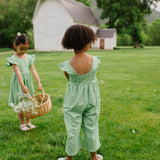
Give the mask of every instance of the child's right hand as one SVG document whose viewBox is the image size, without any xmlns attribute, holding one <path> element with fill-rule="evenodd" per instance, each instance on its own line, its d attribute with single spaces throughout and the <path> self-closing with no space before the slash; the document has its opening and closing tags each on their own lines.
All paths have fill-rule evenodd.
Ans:
<svg viewBox="0 0 160 160">
<path fill-rule="evenodd" d="M 29 93 L 29 89 L 25 86 L 22 87 L 23 92 L 28 94 Z"/>
</svg>

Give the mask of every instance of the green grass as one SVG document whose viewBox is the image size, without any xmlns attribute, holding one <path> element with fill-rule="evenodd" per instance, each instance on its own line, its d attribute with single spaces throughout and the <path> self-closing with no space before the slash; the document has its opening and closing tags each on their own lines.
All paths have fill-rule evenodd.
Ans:
<svg viewBox="0 0 160 160">
<path fill-rule="evenodd" d="M 0 52 L 4 52 L 13 51 L 13 49 L 7 48 L 0 48 Z"/>
<path fill-rule="evenodd" d="M 101 97 L 101 111 L 99 123 L 101 147 L 98 151 L 98 153 L 103 155 L 105 160 L 160 160 L 160 85 L 160 47 L 149 47 L 142 49 L 125 48 L 123 47 L 116 50 L 110 51 L 105 51 L 101 50 L 97 51 L 88 51 L 89 54 L 101 56 L 101 61 L 97 75 L 99 82 Z M 45 115 L 32 120 L 32 123 L 36 125 L 37 129 L 27 132 L 23 132 L 19 130 L 19 122 L 16 114 L 13 109 L 7 106 L 10 82 L 11 76 L 13 71 L 12 67 L 9 68 L 5 66 L 6 62 L 6 58 L 12 54 L 0 55 L 0 107 L 0 160 L 55 160 L 62 156 L 65 156 L 65 152 L 66 132 L 63 117 L 63 107 L 62 109 L 63 99 L 67 85 L 67 81 L 61 71 L 58 67 L 58 63 L 65 61 L 73 56 L 73 52 L 42 52 L 30 51 L 30 54 L 36 54 L 36 58 L 35 65 L 41 79 L 45 92 L 49 94 L 52 100 L 52 110 Z M 86 149 L 82 148 L 79 153 L 75 156 L 74 160 L 90 160 L 90 155 Z M 131 132 L 135 129 L 135 133 Z M 35 88 L 37 87 L 34 81 Z"/>
</svg>

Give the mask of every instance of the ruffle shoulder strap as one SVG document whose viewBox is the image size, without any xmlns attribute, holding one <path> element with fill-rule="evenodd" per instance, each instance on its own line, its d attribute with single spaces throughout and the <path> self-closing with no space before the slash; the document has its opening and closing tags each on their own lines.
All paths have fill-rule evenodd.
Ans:
<svg viewBox="0 0 160 160">
<path fill-rule="evenodd" d="M 66 61 L 62 63 L 59 63 L 59 68 L 63 71 L 67 72 L 69 74 L 75 74 L 75 73 L 71 67 L 69 63 L 69 61 Z"/>
<path fill-rule="evenodd" d="M 93 69 L 94 71 L 98 69 L 98 65 L 101 61 L 100 62 L 101 57 L 99 56 L 93 56 L 93 66 L 94 64 Z"/>
<path fill-rule="evenodd" d="M 35 55 L 34 54 L 32 55 L 28 55 L 30 56 L 30 60 L 29 65 L 32 66 L 30 65 L 34 64 L 35 59 Z"/>
<path fill-rule="evenodd" d="M 6 65 L 8 66 L 12 66 L 12 64 L 18 65 L 18 62 L 17 64 L 14 54 L 13 56 L 6 58 L 8 62 Z"/>
</svg>

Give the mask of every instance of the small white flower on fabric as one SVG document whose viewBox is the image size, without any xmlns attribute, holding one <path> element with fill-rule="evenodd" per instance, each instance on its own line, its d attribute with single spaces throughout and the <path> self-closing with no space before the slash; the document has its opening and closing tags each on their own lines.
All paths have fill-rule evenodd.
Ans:
<svg viewBox="0 0 160 160">
<path fill-rule="evenodd" d="M 134 129 L 132 129 L 132 133 L 136 134 L 134 133 L 136 133 Z"/>
</svg>

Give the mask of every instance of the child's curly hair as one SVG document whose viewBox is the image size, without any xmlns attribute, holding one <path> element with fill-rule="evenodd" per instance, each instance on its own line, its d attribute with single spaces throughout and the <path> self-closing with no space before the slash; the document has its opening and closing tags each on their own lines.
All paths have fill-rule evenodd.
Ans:
<svg viewBox="0 0 160 160">
<path fill-rule="evenodd" d="M 14 44 L 13 42 L 13 47 L 15 51 L 16 51 L 15 47 L 21 44 L 28 44 L 29 46 L 30 42 L 29 39 L 27 35 L 19 33 L 21 34 L 19 36 L 17 32 L 15 39 Z"/>
<path fill-rule="evenodd" d="M 97 38 L 94 32 L 91 28 L 88 27 L 83 25 L 80 25 L 76 24 L 78 25 L 73 25 L 68 28 L 65 33 L 61 43 L 64 48 L 69 49 L 74 49 L 76 51 L 80 50 L 86 46 L 86 45 L 90 43 L 94 43 Z"/>
</svg>

